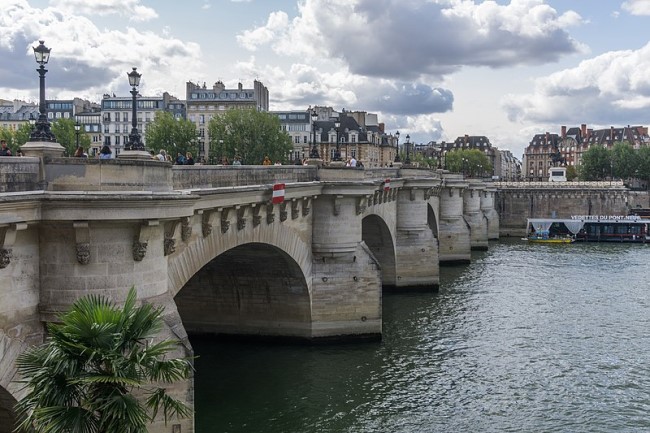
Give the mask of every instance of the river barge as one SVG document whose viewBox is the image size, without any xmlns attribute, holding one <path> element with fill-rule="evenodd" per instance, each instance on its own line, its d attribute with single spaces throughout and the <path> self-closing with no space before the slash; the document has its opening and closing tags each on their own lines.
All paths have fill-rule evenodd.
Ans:
<svg viewBox="0 0 650 433">
<path fill-rule="evenodd" d="M 531 243 L 538 239 L 549 239 L 545 243 L 553 240 L 572 239 L 576 242 L 616 242 L 639 243 L 650 243 L 650 236 L 649 231 L 650 219 L 645 219 L 637 215 L 623 216 L 601 215 L 582 215 L 569 218 L 529 218 L 527 222 L 527 238 Z"/>
</svg>

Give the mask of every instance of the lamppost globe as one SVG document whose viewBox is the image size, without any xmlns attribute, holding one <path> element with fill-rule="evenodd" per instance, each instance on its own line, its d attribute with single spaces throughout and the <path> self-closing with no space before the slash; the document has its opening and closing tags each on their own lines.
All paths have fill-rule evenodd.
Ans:
<svg viewBox="0 0 650 433">
<path fill-rule="evenodd" d="M 43 40 L 40 40 L 38 46 L 33 48 L 35 59 L 38 64 L 42 66 L 48 63 L 50 55 L 51 49 L 46 47 Z"/>
</svg>

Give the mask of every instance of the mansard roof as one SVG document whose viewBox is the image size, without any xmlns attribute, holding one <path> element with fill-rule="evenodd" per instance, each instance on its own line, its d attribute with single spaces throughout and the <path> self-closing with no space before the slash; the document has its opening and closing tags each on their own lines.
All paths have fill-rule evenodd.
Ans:
<svg viewBox="0 0 650 433">
<path fill-rule="evenodd" d="M 561 138 L 558 134 L 554 133 L 545 133 L 541 134 L 536 134 L 528 145 L 536 147 L 551 146 L 558 146 L 561 140 Z"/>
<path fill-rule="evenodd" d="M 492 147 L 488 137 L 484 136 L 472 136 L 466 135 L 457 137 L 453 143 L 452 147 L 457 148 L 467 147 L 471 149 L 476 148 L 481 149 L 488 148 Z"/>
</svg>

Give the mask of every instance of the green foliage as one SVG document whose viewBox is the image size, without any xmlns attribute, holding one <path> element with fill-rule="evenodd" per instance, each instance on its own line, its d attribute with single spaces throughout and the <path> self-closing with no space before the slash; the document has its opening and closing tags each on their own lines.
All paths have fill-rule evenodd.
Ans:
<svg viewBox="0 0 650 433">
<path fill-rule="evenodd" d="M 145 433 L 148 425 L 161 409 L 165 418 L 190 416 L 191 412 L 183 403 L 168 396 L 165 389 L 152 384 L 170 383 L 188 378 L 192 367 L 188 359 L 169 359 L 165 356 L 175 348 L 176 343 L 168 340 L 152 343 L 153 339 L 162 327 L 162 308 L 146 304 L 136 307 L 136 292 L 132 287 L 121 310 L 105 298 L 93 295 L 82 298 L 74 303 L 70 311 L 60 316 L 60 323 L 48 323 L 49 338 L 44 345 L 31 348 L 18 357 L 17 368 L 28 392 L 16 407 L 19 420 L 18 430 L 24 432 L 75 433 L 90 432 L 95 433 L 114 432 Z M 144 402 L 139 401 L 132 393 L 136 388 L 144 393 Z"/>
<path fill-rule="evenodd" d="M 570 165 L 566 167 L 566 173 L 567 181 L 574 181 L 577 177 L 578 179 L 578 172 L 575 166 L 571 165 Z"/>
<path fill-rule="evenodd" d="M 60 118 L 51 123 L 51 132 L 56 136 L 56 141 L 64 147 L 64 156 L 73 156 L 77 146 L 76 141 L 75 121 L 68 118 Z M 79 145 L 87 151 L 90 146 L 90 140 L 89 136 L 85 134 L 82 127 L 79 136 Z"/>
<path fill-rule="evenodd" d="M 28 123 L 23 123 L 15 132 L 15 140 L 18 147 L 23 145 L 29 140 L 32 130 L 32 126 Z"/>
<path fill-rule="evenodd" d="M 431 157 L 427 157 L 420 153 L 416 153 L 411 156 L 411 160 L 413 164 L 417 164 L 419 167 L 430 168 L 434 169 L 438 167 L 438 159 Z"/>
<path fill-rule="evenodd" d="M 282 131 L 278 117 L 269 113 L 258 111 L 254 109 L 232 109 L 212 118 L 209 123 L 210 148 L 209 153 L 210 161 L 220 162 L 224 156 L 231 162 L 235 155 L 241 156 L 242 164 L 261 164 L 266 155 L 273 161 L 279 160 L 286 164 L 288 155 L 292 148 L 291 140 L 288 134 Z"/>
<path fill-rule="evenodd" d="M 198 147 L 196 127 L 193 122 L 185 119 L 175 119 L 171 112 L 161 111 L 157 111 L 153 122 L 146 127 L 145 138 L 148 147 L 156 152 L 163 148 L 174 160 L 178 152 L 184 155 L 190 150 L 196 157 Z"/>
<path fill-rule="evenodd" d="M 470 177 L 489 175 L 492 173 L 492 166 L 487 156 L 478 149 L 456 149 L 446 153 L 444 159 L 445 169 L 453 172 L 462 173 Z"/>
<path fill-rule="evenodd" d="M 16 155 L 19 148 L 29 140 L 32 129 L 31 125 L 26 122 L 21 124 L 17 130 L 15 130 L 5 127 L 4 126 L 0 128 L 0 139 L 3 139 L 7 141 L 7 145 L 11 150 L 13 155 Z"/>
<path fill-rule="evenodd" d="M 628 179 L 634 176 L 637 169 L 638 160 L 636 152 L 630 144 L 626 142 L 615 142 L 610 154 L 611 158 L 612 170 L 614 176 L 621 179 Z"/>
<path fill-rule="evenodd" d="M 579 172 L 581 180 L 589 181 L 602 180 L 609 176 L 612 169 L 610 151 L 602 146 L 591 146 L 587 151 L 583 153 Z"/>
<path fill-rule="evenodd" d="M 0 128 L 0 139 L 7 141 L 7 146 L 11 151 L 14 156 L 17 149 L 15 132 L 11 129 L 4 126 Z"/>
<path fill-rule="evenodd" d="M 635 173 L 635 177 L 638 177 L 647 181 L 650 181 L 650 147 L 644 146 L 639 149 L 637 155 L 637 168 Z"/>
</svg>

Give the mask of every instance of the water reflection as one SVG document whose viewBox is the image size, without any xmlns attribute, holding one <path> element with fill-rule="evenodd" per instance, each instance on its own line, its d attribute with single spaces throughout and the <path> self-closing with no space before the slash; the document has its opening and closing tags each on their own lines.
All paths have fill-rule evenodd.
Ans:
<svg viewBox="0 0 650 433">
<path fill-rule="evenodd" d="M 220 343 L 192 340 L 198 354 L 196 387 L 197 432 L 409 432 L 465 431 L 524 432 L 555 431 L 587 432 L 650 431 L 650 370 L 648 360 L 650 314 L 646 278 L 649 268 L 650 249 L 640 245 L 572 244 L 568 246 L 534 245 L 514 241 L 491 244 L 489 251 L 473 255 L 471 265 L 443 268 L 439 293 L 385 296 L 383 305 L 384 335 L 383 342 L 312 347 L 279 345 Z"/>
</svg>

